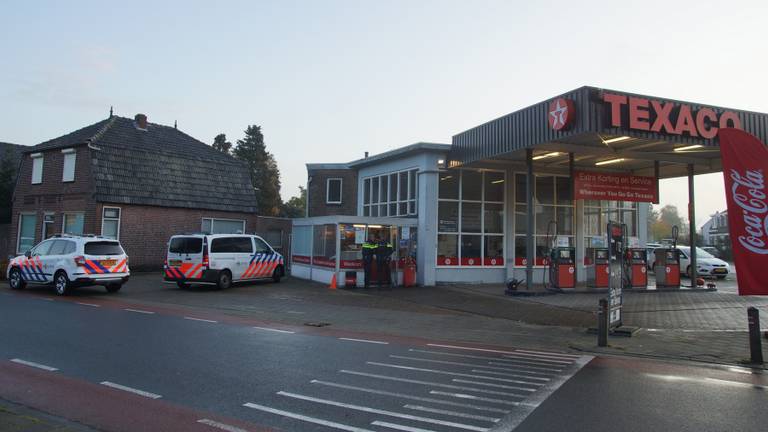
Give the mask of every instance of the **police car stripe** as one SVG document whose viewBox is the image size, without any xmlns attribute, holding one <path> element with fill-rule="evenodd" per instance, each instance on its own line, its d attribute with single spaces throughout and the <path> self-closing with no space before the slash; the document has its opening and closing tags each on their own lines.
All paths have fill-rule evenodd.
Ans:
<svg viewBox="0 0 768 432">
<path fill-rule="evenodd" d="M 97 271 L 92 267 L 91 262 L 90 260 L 85 260 L 83 263 L 83 265 L 84 269 L 87 274 L 97 273 Z"/>
<path fill-rule="evenodd" d="M 267 258 L 265 261 L 264 265 L 260 268 L 259 269 L 258 273 L 256 276 L 260 277 L 264 276 L 269 269 L 271 265 L 271 263 L 274 257 L 272 256 L 267 256 Z"/>
<path fill-rule="evenodd" d="M 253 269 L 249 272 L 248 277 L 252 277 L 258 275 L 258 274 L 263 266 L 264 266 L 266 261 L 268 257 L 266 255 L 262 254 L 258 254 L 259 256 L 258 262 L 256 264 Z"/>
<path fill-rule="evenodd" d="M 110 273 L 110 270 L 102 265 L 99 261 L 94 260 L 92 262 L 98 269 L 102 271 L 102 273 Z"/>
</svg>

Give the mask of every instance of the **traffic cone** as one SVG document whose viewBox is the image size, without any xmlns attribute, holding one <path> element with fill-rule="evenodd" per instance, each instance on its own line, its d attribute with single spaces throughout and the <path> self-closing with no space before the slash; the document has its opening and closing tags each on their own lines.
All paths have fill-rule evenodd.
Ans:
<svg viewBox="0 0 768 432">
<path fill-rule="evenodd" d="M 330 286 L 329 288 L 333 290 L 337 289 L 337 277 L 336 273 L 334 273 L 331 280 Z"/>
</svg>

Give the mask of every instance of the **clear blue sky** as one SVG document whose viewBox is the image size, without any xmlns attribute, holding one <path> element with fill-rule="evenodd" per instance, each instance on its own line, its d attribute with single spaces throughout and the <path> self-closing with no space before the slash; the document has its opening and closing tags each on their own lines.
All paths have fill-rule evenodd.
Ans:
<svg viewBox="0 0 768 432">
<path fill-rule="evenodd" d="M 449 1 L 306 1 L 53 2 L 4 1 L 0 18 L 0 140 L 33 145 L 104 118 L 112 104 L 119 116 L 145 112 L 151 121 L 171 125 L 176 119 L 181 129 L 207 143 L 222 131 L 234 142 L 248 124 L 259 124 L 282 172 L 283 198 L 288 199 L 306 179 L 304 163 L 346 161 L 419 141 L 449 142 L 452 135 L 475 125 L 574 88 L 589 85 L 768 113 L 768 91 L 765 84 L 768 2 L 712 1 L 577 2 Z M 698 178 L 697 213 L 700 225 L 708 214 L 725 207 L 721 177 L 715 175 Z M 683 179 L 662 182 L 662 204 L 673 203 L 684 211 L 688 197 Z"/>
</svg>

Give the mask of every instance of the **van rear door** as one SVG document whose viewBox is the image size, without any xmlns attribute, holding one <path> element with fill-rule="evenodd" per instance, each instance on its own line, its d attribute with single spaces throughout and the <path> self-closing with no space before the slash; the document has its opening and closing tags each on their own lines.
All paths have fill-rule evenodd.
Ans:
<svg viewBox="0 0 768 432">
<path fill-rule="evenodd" d="M 203 248 L 204 240 L 202 236 L 173 236 L 169 243 L 167 256 L 166 277 L 175 280 L 198 279 L 202 278 L 203 268 Z"/>
</svg>

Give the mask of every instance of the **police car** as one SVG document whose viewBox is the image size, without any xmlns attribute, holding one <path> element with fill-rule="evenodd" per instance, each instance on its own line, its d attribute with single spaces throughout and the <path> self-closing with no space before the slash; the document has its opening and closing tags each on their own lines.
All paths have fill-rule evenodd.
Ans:
<svg viewBox="0 0 768 432">
<path fill-rule="evenodd" d="M 278 253 L 265 241 L 260 236 L 244 234 L 193 234 L 189 235 L 176 235 L 171 237 L 168 243 L 167 257 L 164 266 L 164 282 L 175 283 L 181 288 L 185 288 L 192 284 L 203 284 L 214 285 L 220 289 L 228 288 L 235 282 L 270 279 L 277 283 L 285 274 L 284 260 L 282 255 Z"/>
<path fill-rule="evenodd" d="M 102 237 L 92 236 L 82 236 L 58 235 L 41 242 L 23 255 L 11 259 L 7 271 L 7 278 L 12 289 L 23 289 L 28 284 L 53 285 L 57 294 L 66 295 L 73 288 L 79 286 L 100 285 L 105 286 L 108 292 L 113 293 L 119 291 L 130 275 L 128 264 L 128 257 L 118 241 Z"/>
</svg>

